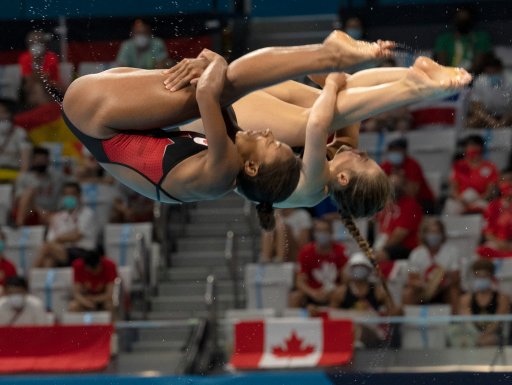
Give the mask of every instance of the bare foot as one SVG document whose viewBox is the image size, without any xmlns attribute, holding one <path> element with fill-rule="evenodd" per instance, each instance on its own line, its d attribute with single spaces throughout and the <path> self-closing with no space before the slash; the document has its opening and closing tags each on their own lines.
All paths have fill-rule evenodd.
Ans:
<svg viewBox="0 0 512 385">
<path fill-rule="evenodd" d="M 416 90 L 418 101 L 423 100 L 434 99 L 447 97 L 457 93 L 461 87 L 456 85 L 448 79 L 434 79 L 425 72 L 415 66 L 413 66 L 408 69 L 407 74 L 404 79 L 409 88 Z"/>
<path fill-rule="evenodd" d="M 431 59 L 426 57 L 418 57 L 414 63 L 413 68 L 416 68 L 424 72 L 432 79 L 438 82 L 441 87 L 452 88 L 460 88 L 469 84 L 473 77 L 465 70 L 461 68 L 442 66 Z"/>
<path fill-rule="evenodd" d="M 349 35 L 341 31 L 335 30 L 323 42 L 324 46 L 328 48 L 334 52 L 338 59 L 338 69 L 342 69 L 371 60 L 391 56 L 392 52 L 391 50 L 395 47 L 395 43 L 390 41 L 380 41 L 371 43 L 352 39 Z"/>
</svg>

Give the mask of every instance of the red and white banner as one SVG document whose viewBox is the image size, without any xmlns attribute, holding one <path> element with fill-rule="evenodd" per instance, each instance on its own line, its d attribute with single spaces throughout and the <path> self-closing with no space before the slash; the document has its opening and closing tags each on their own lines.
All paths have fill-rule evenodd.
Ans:
<svg viewBox="0 0 512 385">
<path fill-rule="evenodd" d="M 271 368 L 307 367 L 342 365 L 350 361 L 353 353 L 353 326 L 351 320 L 326 320 L 318 318 L 309 319 L 281 318 L 262 321 L 245 321 L 235 324 L 235 342 L 234 353 L 231 359 L 231 365 L 237 369 Z"/>
<path fill-rule="evenodd" d="M 73 372 L 92 371 L 105 368 L 110 360 L 110 351 L 111 337 L 113 329 L 111 325 L 96 325 L 92 326 L 66 326 L 44 327 L 0 327 L 0 373 L 33 372 Z"/>
</svg>

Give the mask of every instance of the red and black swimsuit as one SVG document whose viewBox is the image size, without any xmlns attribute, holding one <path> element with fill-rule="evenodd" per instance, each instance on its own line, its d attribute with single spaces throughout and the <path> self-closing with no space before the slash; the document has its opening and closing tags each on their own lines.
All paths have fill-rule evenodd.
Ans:
<svg viewBox="0 0 512 385">
<path fill-rule="evenodd" d="M 121 165 L 135 171 L 155 186 L 157 200 L 159 201 L 162 194 L 175 201 L 181 203 L 179 199 L 173 197 L 162 189 L 161 185 L 169 172 L 178 164 L 184 160 L 198 153 L 207 149 L 207 143 L 204 135 L 195 132 L 175 131 L 165 131 L 160 129 L 139 131 L 135 130 L 123 131 L 108 139 L 98 139 L 85 134 L 72 123 L 63 111 L 63 119 L 71 131 L 94 156 L 99 163 Z"/>
</svg>

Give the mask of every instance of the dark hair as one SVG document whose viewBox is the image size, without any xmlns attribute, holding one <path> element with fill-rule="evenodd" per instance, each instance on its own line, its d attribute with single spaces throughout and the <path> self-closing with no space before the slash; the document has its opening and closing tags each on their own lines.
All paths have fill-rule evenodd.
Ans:
<svg viewBox="0 0 512 385">
<path fill-rule="evenodd" d="M 0 98 L 0 105 L 4 106 L 6 108 L 9 113 L 11 117 L 15 114 L 17 108 L 16 101 L 6 98 Z"/>
<path fill-rule="evenodd" d="M 407 150 L 408 146 L 408 142 L 406 138 L 398 138 L 389 142 L 387 148 L 388 150 L 395 149 Z"/>
<path fill-rule="evenodd" d="M 33 148 L 32 153 L 33 156 L 38 155 L 44 155 L 49 157 L 50 155 L 50 153 L 48 149 L 43 147 L 37 146 Z"/>
<path fill-rule="evenodd" d="M 100 262 L 101 258 L 101 253 L 97 250 L 91 250 L 83 253 L 82 259 L 83 259 L 85 265 L 89 267 L 93 268 L 97 267 Z"/>
<path fill-rule="evenodd" d="M 297 156 L 291 156 L 286 159 L 277 161 L 272 164 L 261 164 L 256 175 L 250 176 L 242 169 L 239 173 L 236 181 L 239 191 L 249 200 L 260 203 L 256 207 L 261 227 L 265 230 L 270 231 L 274 229 L 275 223 L 273 203 L 281 202 L 288 198 L 294 191 L 299 181 L 302 167 L 302 162 Z"/>
<path fill-rule="evenodd" d="M 371 216 L 383 209 L 391 196 L 391 188 L 389 179 L 380 167 L 375 175 L 367 173 L 357 173 L 350 171 L 350 178 L 348 184 L 342 188 L 338 183 L 330 186 L 331 195 L 344 217 L 353 217 L 358 218 Z"/>
<path fill-rule="evenodd" d="M 487 67 L 493 67 L 501 69 L 503 68 L 503 64 L 502 60 L 492 54 L 485 57 L 483 62 L 482 64 L 482 68 L 484 69 Z"/>
<path fill-rule="evenodd" d="M 22 288 L 26 290 L 28 290 L 28 285 L 26 279 L 20 276 L 11 276 L 6 279 L 5 283 L 5 287 L 15 287 Z"/>
<path fill-rule="evenodd" d="M 485 142 L 481 135 L 470 135 L 465 138 L 464 139 L 464 147 L 468 146 L 469 145 L 476 145 L 484 148 Z"/>
<path fill-rule="evenodd" d="M 489 272 L 491 276 L 493 276 L 495 272 L 495 268 L 494 264 L 491 260 L 487 259 L 477 259 L 472 265 L 472 272 L 475 273 L 476 271 L 483 270 Z"/>
<path fill-rule="evenodd" d="M 62 191 L 67 188 L 72 188 L 76 190 L 79 195 L 81 195 L 81 187 L 79 183 L 74 181 L 69 181 L 65 183 L 62 188 Z"/>
</svg>

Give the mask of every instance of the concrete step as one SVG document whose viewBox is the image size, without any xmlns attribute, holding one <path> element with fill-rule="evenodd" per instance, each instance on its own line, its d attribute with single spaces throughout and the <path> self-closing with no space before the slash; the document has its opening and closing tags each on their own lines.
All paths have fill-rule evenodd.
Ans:
<svg viewBox="0 0 512 385">
<path fill-rule="evenodd" d="M 228 231 L 233 231 L 235 234 L 235 236 L 247 236 L 251 235 L 254 230 L 245 222 L 237 222 L 229 223 L 222 221 L 223 222 L 207 223 L 199 223 L 187 224 L 183 232 L 183 236 L 198 237 L 205 237 L 209 236 L 218 237 L 225 237 Z"/>
<path fill-rule="evenodd" d="M 188 295 L 198 296 L 199 295 L 204 295 L 206 287 L 206 283 L 203 281 L 198 282 L 177 282 L 173 283 L 171 282 L 161 283 L 158 289 L 159 295 L 164 296 L 170 296 L 178 294 L 182 295 L 185 293 Z M 219 295 L 225 295 L 232 294 L 234 290 L 233 285 L 230 281 L 219 281 L 217 284 L 217 291 Z M 245 287 L 243 283 L 239 283 L 238 288 L 240 295 L 243 295 L 245 291 Z"/>
<path fill-rule="evenodd" d="M 128 353 L 122 352 L 117 358 L 107 369 L 104 373 L 113 373 L 117 374 L 121 373 L 126 374 L 137 374 L 139 375 L 149 371 L 159 372 L 163 375 L 165 374 L 169 375 L 177 373 L 178 366 L 181 362 L 183 355 L 182 351 L 148 351 L 140 352 L 140 351 Z"/>
<path fill-rule="evenodd" d="M 181 296 L 160 296 L 156 297 L 151 300 L 151 310 L 157 312 L 162 311 L 166 312 L 181 311 L 189 311 L 206 310 L 205 300 L 203 295 L 183 295 Z M 233 307 L 233 295 L 217 295 L 217 309 L 227 309 Z"/>
<path fill-rule="evenodd" d="M 186 339 L 182 340 L 175 340 L 147 341 L 142 341 L 134 342 L 132 346 L 133 352 L 151 352 L 155 351 L 170 352 L 168 351 L 176 352 L 180 352 L 185 345 L 187 341 Z"/>
<path fill-rule="evenodd" d="M 226 245 L 226 233 L 221 231 L 221 235 L 213 236 L 208 235 L 184 236 L 177 239 L 177 246 L 178 252 L 206 250 L 211 251 L 219 251 L 224 252 Z M 237 250 L 245 250 L 247 249 L 252 250 L 253 244 L 252 237 L 248 236 L 236 236 L 235 241 Z M 260 245 L 259 240 L 255 240 L 254 245 L 259 248 Z"/>
<path fill-rule="evenodd" d="M 206 201 L 202 201 L 197 204 L 196 208 L 206 209 L 207 208 L 213 209 L 218 208 L 238 208 L 242 209 L 245 204 L 245 199 L 242 197 L 234 193 L 232 193 L 220 199 L 216 200 Z"/>
<path fill-rule="evenodd" d="M 169 328 L 147 329 L 140 329 L 138 332 L 138 339 L 136 342 L 152 341 L 163 342 L 177 341 L 180 342 L 186 341 L 193 328 L 192 326 L 182 326 L 178 327 Z"/>
<path fill-rule="evenodd" d="M 219 252 L 186 252 L 186 254 L 176 254 L 172 256 L 172 267 L 176 268 L 181 267 L 196 267 L 194 266 L 211 267 L 221 266 L 228 263 L 223 253 Z M 237 253 L 237 264 L 242 265 L 252 262 L 253 259 L 251 250 L 245 250 L 245 251 Z"/>
<path fill-rule="evenodd" d="M 172 268 L 168 269 L 166 274 L 167 282 L 205 282 L 206 278 L 209 274 L 213 273 L 218 280 L 228 280 L 232 277 L 226 265 L 225 264 L 214 267 L 180 267 Z M 243 276 L 243 268 L 241 265 L 238 272 L 239 277 Z"/>
</svg>

